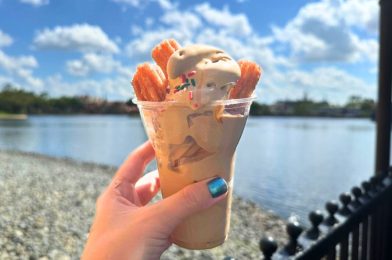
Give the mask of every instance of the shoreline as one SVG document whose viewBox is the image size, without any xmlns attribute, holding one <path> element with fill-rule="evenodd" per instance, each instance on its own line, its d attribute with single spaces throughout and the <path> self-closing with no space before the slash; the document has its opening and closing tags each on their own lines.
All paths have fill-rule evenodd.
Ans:
<svg viewBox="0 0 392 260">
<path fill-rule="evenodd" d="M 33 153 L 25 152 L 0 150 L 0 196 L 2 200 L 0 207 L 0 259 L 28 258 L 33 259 L 78 259 L 82 251 L 95 210 L 95 202 L 100 193 L 108 184 L 116 171 L 116 167 L 100 164 L 81 162 L 66 158 L 59 158 Z M 222 259 L 229 256 L 238 259 L 254 259 L 262 257 L 257 243 L 262 235 L 273 235 L 281 246 L 286 240 L 285 221 L 268 211 L 262 209 L 252 202 L 240 198 L 234 194 L 233 199 L 231 226 L 228 239 L 223 245 L 213 249 L 195 251 L 183 249 L 177 246 L 173 246 L 163 254 L 161 259 Z M 154 201 L 161 199 L 159 195 L 154 198 Z"/>
<path fill-rule="evenodd" d="M 28 115 L 26 114 L 4 114 L 0 113 L 0 120 L 15 120 L 19 121 L 22 120 L 26 120 L 28 119 Z"/>
</svg>

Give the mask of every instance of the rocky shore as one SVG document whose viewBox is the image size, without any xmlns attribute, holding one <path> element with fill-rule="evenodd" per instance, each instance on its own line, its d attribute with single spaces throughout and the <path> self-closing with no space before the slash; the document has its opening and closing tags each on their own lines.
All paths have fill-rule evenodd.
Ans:
<svg viewBox="0 0 392 260">
<path fill-rule="evenodd" d="M 86 163 L 82 163 L 67 159 L 59 159 L 33 154 L 17 152 L 0 151 L 0 259 L 54 259 L 59 260 L 78 259 L 82 251 L 94 213 L 96 199 L 110 181 L 116 169 L 112 167 Z M 163 255 L 161 259 L 224 259 L 230 257 L 237 259 L 261 259 L 261 254 L 258 248 L 258 242 L 261 234 L 269 234 L 279 239 L 280 244 L 285 241 L 284 221 L 269 212 L 262 210 L 253 203 L 234 197 L 231 226 L 229 238 L 224 245 L 210 250 L 192 251 L 173 246 Z"/>
</svg>

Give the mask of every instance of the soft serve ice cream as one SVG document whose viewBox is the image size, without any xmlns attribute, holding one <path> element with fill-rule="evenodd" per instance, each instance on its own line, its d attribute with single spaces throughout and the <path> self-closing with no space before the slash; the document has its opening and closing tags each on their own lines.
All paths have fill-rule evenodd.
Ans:
<svg viewBox="0 0 392 260">
<path fill-rule="evenodd" d="M 230 220 L 230 212 L 235 150 L 245 125 L 252 99 L 229 99 L 232 89 L 247 81 L 241 78 L 242 67 L 227 54 L 223 51 L 207 45 L 190 45 L 182 48 L 171 43 L 162 46 L 161 53 L 155 53 L 155 57 L 165 57 L 168 62 L 163 62 L 161 58 L 155 58 L 160 67 L 164 67 L 163 73 L 156 72 L 157 68 L 151 67 L 151 71 L 160 75 L 160 84 L 150 87 L 162 93 L 162 87 L 166 88 L 165 98 L 161 102 L 147 103 L 138 103 L 148 135 L 155 149 L 160 177 L 161 189 L 164 198 L 177 192 L 187 185 L 210 177 L 221 176 L 229 185 L 229 193 L 226 199 L 212 207 L 187 219 L 180 225 L 176 229 L 172 236 L 173 242 L 184 247 L 194 249 L 201 249 L 214 247 L 223 243 L 227 237 Z M 140 83 L 143 78 L 134 76 L 134 82 L 140 85 L 133 87 L 143 89 Z M 155 95 L 146 92 L 137 93 L 138 98 Z M 171 50 L 171 54 L 167 55 L 164 50 Z M 177 50 L 172 50 L 173 46 L 177 46 Z M 168 85 L 163 85 L 166 78 Z"/>
<path fill-rule="evenodd" d="M 196 109 L 212 101 L 217 100 L 227 99 L 229 91 L 234 86 L 241 75 L 240 67 L 237 62 L 233 60 L 230 56 L 223 51 L 211 46 L 205 45 L 191 45 L 175 51 L 168 60 L 167 69 L 170 90 L 166 98 L 168 100 L 174 100 L 190 104 L 192 109 Z"/>
</svg>

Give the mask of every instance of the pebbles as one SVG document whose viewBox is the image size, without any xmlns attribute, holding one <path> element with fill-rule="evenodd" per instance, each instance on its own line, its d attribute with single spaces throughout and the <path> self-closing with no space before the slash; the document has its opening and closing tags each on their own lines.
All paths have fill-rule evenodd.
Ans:
<svg viewBox="0 0 392 260">
<path fill-rule="evenodd" d="M 0 151 L 0 259 L 59 259 L 63 260 L 78 259 L 82 252 L 87 235 L 95 210 L 95 202 L 100 193 L 108 184 L 116 169 L 111 167 L 86 163 L 81 163 L 66 159 L 59 159 L 38 155 L 25 153 Z M 230 256 L 236 259 L 259 259 L 261 254 L 258 247 L 258 242 L 262 234 L 270 234 L 279 239 L 280 245 L 285 240 L 284 221 L 269 213 L 261 211 L 256 205 L 235 197 L 233 201 L 231 228 L 229 237 L 225 244 L 215 249 L 195 251 L 187 250 L 174 246 L 164 253 L 161 259 L 223 259 Z"/>
</svg>

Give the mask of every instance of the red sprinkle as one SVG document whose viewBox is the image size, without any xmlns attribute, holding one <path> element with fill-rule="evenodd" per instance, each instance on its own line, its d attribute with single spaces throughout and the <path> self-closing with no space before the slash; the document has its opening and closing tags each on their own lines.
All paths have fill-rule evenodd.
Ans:
<svg viewBox="0 0 392 260">
<path fill-rule="evenodd" d="M 195 70 L 191 71 L 186 75 L 189 77 L 193 76 L 197 73 L 196 72 Z"/>
<path fill-rule="evenodd" d="M 186 75 L 184 74 L 182 74 L 181 77 L 182 83 L 185 83 L 186 79 Z"/>
<path fill-rule="evenodd" d="M 189 91 L 188 94 L 189 99 L 192 100 L 193 100 L 193 92 L 191 91 Z"/>
</svg>

